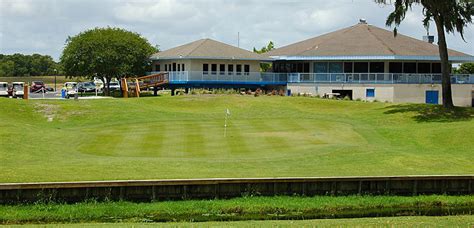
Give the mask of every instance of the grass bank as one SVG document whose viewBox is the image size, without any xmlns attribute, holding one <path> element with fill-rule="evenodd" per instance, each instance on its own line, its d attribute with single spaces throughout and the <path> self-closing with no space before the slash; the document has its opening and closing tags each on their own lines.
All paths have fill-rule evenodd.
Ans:
<svg viewBox="0 0 474 228">
<path fill-rule="evenodd" d="M 389 196 L 361 196 L 329 197 L 251 197 L 221 200 L 179 201 L 147 203 L 113 202 L 100 203 L 92 202 L 67 205 L 63 204 L 44 204 L 40 203 L 31 205 L 5 206 L 0 206 L 0 224 L 48 223 L 79 223 L 130 222 L 134 223 L 153 222 L 192 222 L 215 221 L 254 220 L 273 220 L 278 219 L 289 220 L 332 218 L 351 218 L 370 217 L 440 215 L 471 215 L 474 208 L 474 196 L 421 196 L 411 197 Z"/>
<path fill-rule="evenodd" d="M 134 99 L 72 100 L 32 100 L 0 99 L 0 182 L 62 181 L 136 179 L 203 178 L 326 176 L 416 175 L 447 174 L 473 174 L 474 146 L 474 108 L 465 108 L 447 114 L 434 105 L 401 105 L 327 100 L 303 97 L 260 97 L 233 95 L 197 95 L 172 97 L 168 96 Z M 224 118 L 227 107 L 231 113 L 228 123 L 227 134 L 224 138 Z"/>
</svg>

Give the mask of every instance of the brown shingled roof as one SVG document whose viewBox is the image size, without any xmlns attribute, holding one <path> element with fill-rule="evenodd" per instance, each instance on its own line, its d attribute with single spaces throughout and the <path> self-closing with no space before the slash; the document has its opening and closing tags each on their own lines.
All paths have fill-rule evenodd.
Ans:
<svg viewBox="0 0 474 228">
<path fill-rule="evenodd" d="M 260 55 L 252 52 L 217 41 L 210 39 L 202 39 L 186 44 L 161 52 L 152 55 L 152 59 L 163 59 L 186 58 L 208 58 L 231 59 L 237 59 L 260 60 L 264 58 Z"/>
<path fill-rule="evenodd" d="M 360 23 L 353 26 L 329 33 L 293 44 L 279 48 L 267 53 L 266 56 L 387 56 L 391 55 L 404 56 L 439 56 L 438 46 L 433 44 L 400 34 L 398 34 L 395 38 L 393 32 L 363 23 Z M 469 56 L 469 55 L 453 50 L 449 50 L 449 56 Z"/>
</svg>

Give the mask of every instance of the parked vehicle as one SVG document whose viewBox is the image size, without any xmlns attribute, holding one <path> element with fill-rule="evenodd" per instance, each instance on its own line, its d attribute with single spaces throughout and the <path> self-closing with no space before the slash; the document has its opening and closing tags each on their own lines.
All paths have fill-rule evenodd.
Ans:
<svg viewBox="0 0 474 228">
<path fill-rule="evenodd" d="M 33 81 L 30 88 L 30 92 L 34 92 L 38 93 L 39 92 L 44 92 L 42 93 L 46 92 L 45 88 L 45 84 L 41 81 Z"/>
<path fill-rule="evenodd" d="M 13 82 L 12 85 L 12 96 L 16 98 L 20 98 L 19 97 L 23 98 L 24 94 L 24 83 L 22 82 Z"/>
<path fill-rule="evenodd" d="M 66 82 L 64 85 L 63 90 L 65 94 L 65 98 L 69 99 L 70 97 L 74 97 L 77 93 L 77 83 L 75 82 Z"/>
<path fill-rule="evenodd" d="M 0 82 L 0 96 L 8 96 L 9 87 L 7 82 Z"/>
<path fill-rule="evenodd" d="M 78 92 L 95 92 L 96 88 L 96 86 L 94 82 L 80 82 L 82 83 L 78 83 Z"/>
<path fill-rule="evenodd" d="M 109 87 L 111 91 L 118 90 L 120 90 L 120 83 L 117 81 L 111 81 L 110 83 L 110 87 Z"/>
</svg>

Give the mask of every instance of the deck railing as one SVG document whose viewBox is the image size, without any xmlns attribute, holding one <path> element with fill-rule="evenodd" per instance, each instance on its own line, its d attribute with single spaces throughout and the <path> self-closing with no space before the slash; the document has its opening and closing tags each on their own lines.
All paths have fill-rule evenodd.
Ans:
<svg viewBox="0 0 474 228">
<path fill-rule="evenodd" d="M 283 73 L 261 72 L 231 72 L 195 71 L 178 71 L 174 72 L 169 72 L 169 83 L 176 83 L 198 82 L 225 83 L 273 83 L 277 84 L 292 83 L 321 83 L 366 84 L 437 84 L 441 83 L 441 74 L 419 74 L 397 73 Z M 451 77 L 452 84 L 474 84 L 474 75 L 462 74 L 456 74 Z M 159 72 L 149 72 L 155 74 Z"/>
</svg>

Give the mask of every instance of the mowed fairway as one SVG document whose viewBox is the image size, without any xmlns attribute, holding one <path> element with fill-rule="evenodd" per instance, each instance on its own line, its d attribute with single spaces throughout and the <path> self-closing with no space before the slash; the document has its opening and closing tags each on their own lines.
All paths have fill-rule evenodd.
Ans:
<svg viewBox="0 0 474 228">
<path fill-rule="evenodd" d="M 464 109 L 464 119 L 453 119 L 419 118 L 417 109 L 429 107 L 422 105 L 402 105 L 326 100 L 302 97 L 259 97 L 232 95 L 191 96 L 142 98 L 138 99 L 70 100 L 25 100 L 0 99 L 0 182 L 61 181 L 92 180 L 195 178 L 228 177 L 278 177 L 441 174 L 474 174 L 474 129 L 473 108 Z M 224 138 L 224 120 L 226 107 L 231 111 L 227 133 Z"/>
</svg>

